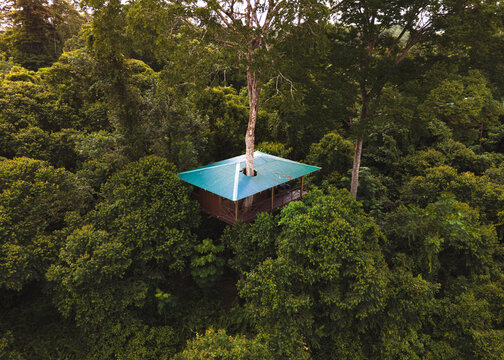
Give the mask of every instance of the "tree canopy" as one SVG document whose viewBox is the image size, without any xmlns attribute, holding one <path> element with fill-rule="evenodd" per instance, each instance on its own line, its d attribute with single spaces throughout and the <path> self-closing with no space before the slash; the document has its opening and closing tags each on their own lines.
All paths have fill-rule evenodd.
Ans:
<svg viewBox="0 0 504 360">
<path fill-rule="evenodd" d="M 10 0 L 0 3 L 0 359 L 304 359 L 504 359 L 504 151 L 503 4 L 497 0 L 357 1 L 259 1 L 83 0 L 80 5 L 64 0 Z M 251 223 L 237 221 L 231 226 L 201 211 L 192 188 L 179 179 L 177 173 L 256 150 L 322 167 L 320 171 L 303 178 L 306 194 L 273 213 L 259 213 Z"/>
</svg>

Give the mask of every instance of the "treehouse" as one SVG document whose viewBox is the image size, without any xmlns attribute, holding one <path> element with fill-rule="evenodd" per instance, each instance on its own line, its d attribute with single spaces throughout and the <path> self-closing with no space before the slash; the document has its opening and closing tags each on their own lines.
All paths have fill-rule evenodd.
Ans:
<svg viewBox="0 0 504 360">
<path fill-rule="evenodd" d="M 308 165 L 256 151 L 254 157 L 255 176 L 246 176 L 244 172 L 245 166 L 245 155 L 235 157 L 214 163 L 191 170 L 179 173 L 179 178 L 195 186 L 194 196 L 204 211 L 227 223 L 232 224 L 239 219 L 245 222 L 253 221 L 259 212 L 275 211 L 292 201 L 299 200 L 305 193 L 303 189 L 304 176 L 320 169 L 319 167 Z M 294 180 L 299 178 L 298 183 L 294 186 Z"/>
</svg>

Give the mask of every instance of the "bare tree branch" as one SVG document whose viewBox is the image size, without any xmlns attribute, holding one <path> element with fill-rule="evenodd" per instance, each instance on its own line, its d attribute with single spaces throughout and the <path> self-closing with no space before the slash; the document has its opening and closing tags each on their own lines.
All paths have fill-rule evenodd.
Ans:
<svg viewBox="0 0 504 360">
<path fill-rule="evenodd" d="M 216 13 L 226 25 L 229 28 L 233 30 L 235 30 L 235 28 L 232 22 L 234 20 L 232 19 L 231 18 L 231 22 L 227 19 L 225 15 L 228 15 L 221 9 L 216 9 L 215 11 Z"/>
<path fill-rule="evenodd" d="M 250 28 L 252 24 L 251 25 L 252 11 L 252 6 L 250 0 L 247 0 L 246 12 L 246 16 L 245 20 L 246 26 Z"/>
<path fill-rule="evenodd" d="M 283 1 L 280 1 L 275 4 L 274 0 L 269 0 L 268 5 L 268 9 L 264 23 L 262 29 L 263 34 L 267 32 L 270 28 L 270 25 L 273 20 L 277 14 L 282 2 Z"/>
<path fill-rule="evenodd" d="M 334 11 L 338 10 L 339 7 L 343 4 L 345 0 L 342 0 L 338 2 L 331 7 L 329 9 L 330 12 L 334 12 Z"/>
<path fill-rule="evenodd" d="M 389 48 L 386 53 L 386 57 L 390 57 L 391 54 L 395 46 L 397 46 L 398 45 L 401 39 L 405 34 L 409 26 L 405 26 L 401 32 L 396 38 Z"/>
<path fill-rule="evenodd" d="M 260 26 L 260 22 L 257 13 L 257 0 L 254 4 L 254 6 L 252 8 L 252 13 L 254 17 L 255 24 L 259 27 Z"/>
<path fill-rule="evenodd" d="M 395 64 L 398 64 L 405 59 L 411 49 L 417 44 L 424 39 L 430 27 L 431 23 L 431 21 L 430 21 L 422 27 L 417 33 L 408 40 L 408 42 L 402 50 L 398 55 L 395 60 Z"/>
<path fill-rule="evenodd" d="M 290 84 L 290 90 L 291 96 L 294 100 L 293 90 L 294 91 L 296 90 L 292 81 L 286 77 L 279 71 L 280 72 L 278 72 L 281 77 Z"/>
</svg>

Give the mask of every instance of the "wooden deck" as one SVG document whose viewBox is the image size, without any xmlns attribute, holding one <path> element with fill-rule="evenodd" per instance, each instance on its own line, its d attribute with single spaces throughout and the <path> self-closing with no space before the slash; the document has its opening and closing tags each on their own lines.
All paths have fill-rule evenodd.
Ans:
<svg viewBox="0 0 504 360">
<path fill-rule="evenodd" d="M 237 213 L 236 211 L 236 203 L 226 199 L 222 199 L 221 206 L 219 215 L 208 210 L 209 209 L 201 208 L 207 213 L 229 224 L 233 224 L 238 219 L 244 222 L 250 222 L 256 219 L 258 213 L 263 212 L 274 212 L 293 201 L 299 200 L 301 197 L 301 188 L 293 188 L 295 189 L 276 190 L 273 197 L 273 205 L 272 203 L 271 194 L 263 194 L 263 197 L 255 195 L 258 199 L 253 202 L 252 206 L 245 208 L 244 203 L 244 199 L 237 202 Z M 303 191 L 303 195 L 305 195 L 307 191 Z"/>
</svg>

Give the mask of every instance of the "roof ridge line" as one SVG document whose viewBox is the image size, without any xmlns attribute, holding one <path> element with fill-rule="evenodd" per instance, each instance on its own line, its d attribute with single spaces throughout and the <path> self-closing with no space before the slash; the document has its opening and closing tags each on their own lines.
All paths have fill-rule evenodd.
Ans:
<svg viewBox="0 0 504 360">
<path fill-rule="evenodd" d="M 236 201 L 238 196 L 239 175 L 240 171 L 240 162 L 237 162 L 236 164 L 235 175 L 233 193 L 233 201 Z"/>
</svg>

